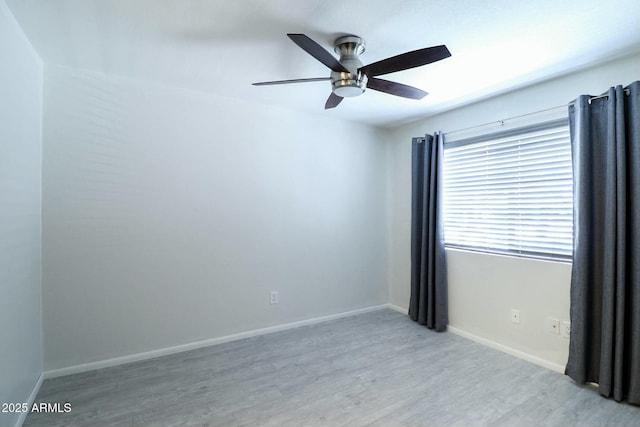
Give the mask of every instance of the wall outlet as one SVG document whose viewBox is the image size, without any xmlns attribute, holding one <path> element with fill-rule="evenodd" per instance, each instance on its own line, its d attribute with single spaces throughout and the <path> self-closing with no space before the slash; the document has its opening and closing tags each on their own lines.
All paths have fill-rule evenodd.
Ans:
<svg viewBox="0 0 640 427">
<path fill-rule="evenodd" d="M 560 321 L 556 318 L 549 317 L 547 320 L 547 329 L 550 333 L 558 335 L 560 334 Z"/>
<path fill-rule="evenodd" d="M 271 291 L 270 296 L 270 304 L 277 304 L 278 302 L 278 291 Z"/>
<path fill-rule="evenodd" d="M 516 309 L 512 309 L 511 312 L 511 321 L 516 324 L 520 324 L 520 311 Z"/>
<path fill-rule="evenodd" d="M 561 321 L 560 324 L 560 331 L 562 336 L 566 338 L 568 338 L 570 335 L 571 328 L 570 327 L 570 322 L 568 321 Z"/>
</svg>

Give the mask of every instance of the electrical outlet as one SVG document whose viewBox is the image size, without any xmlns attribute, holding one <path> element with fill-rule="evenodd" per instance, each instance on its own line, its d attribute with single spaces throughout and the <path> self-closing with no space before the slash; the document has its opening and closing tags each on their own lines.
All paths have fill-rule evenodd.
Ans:
<svg viewBox="0 0 640 427">
<path fill-rule="evenodd" d="M 560 324 L 560 331 L 562 336 L 566 338 L 568 338 L 570 335 L 571 328 L 570 327 L 570 322 L 568 321 L 561 321 Z"/>
<path fill-rule="evenodd" d="M 558 335 L 560 334 L 560 321 L 556 318 L 549 317 L 547 321 L 547 328 L 550 333 Z"/>
<path fill-rule="evenodd" d="M 278 291 L 271 291 L 270 296 L 270 304 L 277 304 L 278 302 Z"/>
<path fill-rule="evenodd" d="M 511 321 L 516 324 L 520 324 L 520 311 L 516 309 L 512 309 L 511 312 Z"/>
</svg>

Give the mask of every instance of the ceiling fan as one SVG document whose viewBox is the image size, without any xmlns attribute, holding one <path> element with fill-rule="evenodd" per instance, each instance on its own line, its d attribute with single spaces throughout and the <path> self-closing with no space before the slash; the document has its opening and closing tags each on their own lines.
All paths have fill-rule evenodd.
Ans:
<svg viewBox="0 0 640 427">
<path fill-rule="evenodd" d="M 362 94 L 367 88 L 394 95 L 412 99 L 423 99 L 428 93 L 417 88 L 399 83 L 378 78 L 376 76 L 417 67 L 438 61 L 452 55 L 445 45 L 435 46 L 411 51 L 363 66 L 358 56 L 365 51 L 365 43 L 363 39 L 354 35 L 340 37 L 334 41 L 334 51 L 340 55 L 339 60 L 312 39 L 303 34 L 287 34 L 288 37 L 302 49 L 332 70 L 330 77 L 322 77 L 252 83 L 256 86 L 311 82 L 331 80 L 332 91 L 325 104 L 325 109 L 335 108 L 346 97 L 354 97 Z"/>
</svg>

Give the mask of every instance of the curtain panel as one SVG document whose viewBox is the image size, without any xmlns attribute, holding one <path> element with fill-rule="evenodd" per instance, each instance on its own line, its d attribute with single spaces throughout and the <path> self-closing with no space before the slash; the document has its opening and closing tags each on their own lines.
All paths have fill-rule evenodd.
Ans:
<svg viewBox="0 0 640 427">
<path fill-rule="evenodd" d="M 626 88 L 619 86 L 610 88 L 606 94 L 600 97 L 580 96 L 569 108 L 572 151 L 574 191 L 574 243 L 571 285 L 571 331 L 569 356 L 566 373 L 579 384 L 590 382 L 597 383 L 601 394 L 619 401 L 626 400 L 637 405 L 640 401 L 640 82 L 635 82 Z"/>
<path fill-rule="evenodd" d="M 444 138 L 442 133 L 412 139 L 412 194 L 411 239 L 411 293 L 409 309 L 409 316 L 419 323 L 437 331 L 445 331 L 448 321 L 447 270 L 443 236 L 442 205 L 442 162 Z"/>
</svg>

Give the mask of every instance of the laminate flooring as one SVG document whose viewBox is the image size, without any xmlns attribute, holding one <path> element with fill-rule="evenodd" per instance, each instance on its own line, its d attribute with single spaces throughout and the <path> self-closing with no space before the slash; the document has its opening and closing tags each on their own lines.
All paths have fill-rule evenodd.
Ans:
<svg viewBox="0 0 640 427">
<path fill-rule="evenodd" d="M 578 386 L 565 376 L 449 333 L 435 333 L 413 322 L 405 315 L 389 310 L 382 310 L 139 362 L 46 380 L 43 384 L 35 402 L 70 402 L 71 413 L 30 413 L 25 426 L 330 426 L 640 426 L 640 408 L 603 398 L 593 388 Z"/>
</svg>

